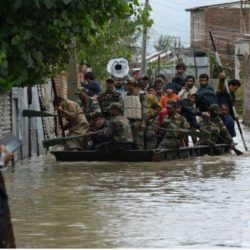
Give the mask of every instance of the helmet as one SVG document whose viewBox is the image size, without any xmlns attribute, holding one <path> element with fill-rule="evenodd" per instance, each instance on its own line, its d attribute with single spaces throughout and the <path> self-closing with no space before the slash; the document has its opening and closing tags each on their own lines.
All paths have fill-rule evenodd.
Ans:
<svg viewBox="0 0 250 250">
<path fill-rule="evenodd" d="M 219 106 L 217 105 L 219 104 L 211 104 L 209 107 L 209 111 L 214 113 L 215 114 L 219 114 L 220 110 Z"/>
<path fill-rule="evenodd" d="M 120 113 L 121 111 L 122 113 L 123 107 L 120 103 L 116 102 L 114 102 L 110 104 L 107 109 L 109 110 L 113 109 L 117 109 Z"/>
</svg>

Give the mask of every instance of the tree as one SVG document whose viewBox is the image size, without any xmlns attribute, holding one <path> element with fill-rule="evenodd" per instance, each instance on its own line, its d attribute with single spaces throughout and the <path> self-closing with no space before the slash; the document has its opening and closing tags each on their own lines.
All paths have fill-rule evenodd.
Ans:
<svg viewBox="0 0 250 250">
<path fill-rule="evenodd" d="M 106 68 L 107 64 L 110 59 L 115 58 L 123 57 L 130 61 L 132 54 L 136 54 L 135 50 L 138 48 L 137 44 L 143 26 L 151 27 L 153 22 L 150 18 L 150 14 L 151 8 L 145 9 L 143 5 L 137 5 L 134 8 L 134 13 L 126 18 L 113 18 L 103 26 L 96 36 L 90 36 L 87 43 L 78 43 L 78 49 L 79 61 L 87 61 L 92 67 L 97 78 L 102 79 L 107 76 L 107 72 Z"/>
<path fill-rule="evenodd" d="M 136 14 L 135 7 L 139 5 L 137 0 L 130 1 L 122 0 L 97 0 L 93 1 L 73 0 L 14 0 L 8 1 L 0 7 L 0 21 L 1 25 L 0 36 L 0 91 L 4 92 L 8 90 L 13 86 L 23 86 L 39 84 L 43 83 L 45 79 L 53 73 L 59 70 L 64 69 L 68 62 L 70 47 L 70 40 L 73 35 L 82 43 L 88 45 L 89 41 L 100 34 L 106 27 L 112 19 L 123 19 Z"/>
<path fill-rule="evenodd" d="M 158 40 L 154 46 L 154 49 L 155 47 L 156 51 L 169 50 L 173 50 L 175 46 L 176 38 L 172 36 L 166 35 L 161 35 Z"/>
<path fill-rule="evenodd" d="M 139 35 L 138 35 L 141 31 L 142 25 L 146 24 L 149 28 L 152 24 L 152 20 L 150 20 L 148 15 L 143 14 L 144 10 L 140 9 L 137 9 L 138 13 L 137 12 L 136 18 L 117 19 L 113 19 L 103 27 L 101 31 L 95 36 L 90 36 L 86 44 L 78 42 L 79 57 L 79 61 L 86 60 L 92 67 L 96 77 L 102 79 L 107 76 L 107 72 L 106 68 L 107 64 L 110 59 L 115 58 L 123 57 L 130 61 L 131 55 L 135 53 L 134 51 L 137 46 L 136 45 Z"/>
</svg>

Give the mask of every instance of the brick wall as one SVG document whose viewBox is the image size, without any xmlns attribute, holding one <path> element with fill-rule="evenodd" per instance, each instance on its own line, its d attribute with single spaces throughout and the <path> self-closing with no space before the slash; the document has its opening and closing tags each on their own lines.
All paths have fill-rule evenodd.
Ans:
<svg viewBox="0 0 250 250">
<path fill-rule="evenodd" d="M 209 35 L 209 30 L 212 30 L 216 46 L 221 58 L 223 65 L 227 65 L 234 69 L 234 59 L 233 57 L 234 53 L 234 49 L 236 41 L 240 38 L 240 9 L 236 8 L 225 9 L 223 8 L 209 8 L 205 9 L 191 12 L 191 46 L 195 48 L 199 48 L 204 50 L 208 52 L 212 52 L 213 50 L 212 44 Z M 200 19 L 201 21 L 201 37 L 202 37 L 199 41 L 195 41 L 195 32 L 197 32 L 197 24 L 195 28 L 194 20 L 199 15 L 201 15 Z M 249 23 L 248 21 L 245 23 Z"/>
<path fill-rule="evenodd" d="M 66 74 L 61 74 L 54 77 L 54 79 L 56 87 L 57 95 L 61 97 L 66 98 L 67 96 L 67 78 Z"/>
</svg>

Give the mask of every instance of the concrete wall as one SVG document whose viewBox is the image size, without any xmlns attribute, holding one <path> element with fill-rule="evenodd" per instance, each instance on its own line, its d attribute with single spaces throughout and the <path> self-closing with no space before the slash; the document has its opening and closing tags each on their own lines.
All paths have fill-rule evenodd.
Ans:
<svg viewBox="0 0 250 250">
<path fill-rule="evenodd" d="M 22 147 L 22 154 L 23 158 L 28 158 L 26 157 L 37 155 L 45 153 L 42 146 L 42 139 L 44 138 L 43 133 L 41 118 L 39 117 L 32 117 L 30 118 L 22 116 L 22 111 L 25 109 L 35 110 L 40 111 L 40 106 L 37 88 L 32 86 L 32 104 L 28 106 L 27 95 L 27 88 L 13 88 L 12 91 L 12 132 L 23 142 Z M 30 144 L 29 141 L 29 134 L 30 136 Z"/>
<path fill-rule="evenodd" d="M 6 133 L 11 132 L 11 104 L 10 100 L 11 96 L 11 93 L 6 93 L 8 94 L 4 94 L 0 95 L 0 138 L 4 136 Z"/>
<path fill-rule="evenodd" d="M 250 106 L 249 102 L 250 98 L 250 57 L 249 55 L 245 55 L 244 58 L 244 63 L 243 74 L 244 78 L 243 79 L 244 87 L 243 112 L 243 122 L 248 125 L 250 125 Z"/>
</svg>

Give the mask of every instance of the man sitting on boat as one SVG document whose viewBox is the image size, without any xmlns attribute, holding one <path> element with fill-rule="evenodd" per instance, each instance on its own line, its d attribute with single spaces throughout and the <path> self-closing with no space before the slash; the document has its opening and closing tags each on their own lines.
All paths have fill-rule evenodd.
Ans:
<svg viewBox="0 0 250 250">
<path fill-rule="evenodd" d="M 98 144 L 95 148 L 96 151 L 104 153 L 111 153 L 118 152 L 124 150 L 129 150 L 133 148 L 133 137 L 130 125 L 128 119 L 123 115 L 122 114 L 122 105 L 119 103 L 115 102 L 111 104 L 110 104 L 108 108 L 111 117 L 112 117 L 107 128 L 103 130 L 90 133 L 92 140 L 101 140 L 105 142 Z"/>
<path fill-rule="evenodd" d="M 53 99 L 53 104 L 59 114 L 69 122 L 61 129 L 68 130 L 68 132 L 67 136 L 74 136 L 83 135 L 87 132 L 89 128 L 89 124 L 82 110 L 79 105 L 75 102 L 73 101 L 67 100 L 61 97 L 55 97 L 54 101 Z M 71 141 L 67 141 L 64 146 L 66 151 L 67 150 L 80 150 L 84 148 L 84 144 L 82 140 L 80 139 L 76 139 Z"/>
<path fill-rule="evenodd" d="M 92 128 L 93 132 L 98 131 L 99 133 L 107 129 L 109 125 L 109 120 L 104 117 L 103 113 L 99 112 L 96 112 L 93 117 L 94 121 L 94 127 Z M 106 141 L 106 139 L 100 136 L 92 136 L 92 140 L 89 140 L 87 144 L 87 149 L 93 150 L 99 144 L 105 141 Z M 90 135 L 91 137 L 91 132 Z"/>
<path fill-rule="evenodd" d="M 206 139 L 201 139 L 203 140 L 198 141 L 196 145 L 209 145 L 213 146 L 218 143 L 225 143 L 229 145 L 233 148 L 234 148 L 234 143 L 232 138 L 224 124 L 220 116 L 220 109 L 218 105 L 216 104 L 211 104 L 209 107 L 208 115 L 203 115 L 203 119 L 200 123 L 200 130 L 210 132 L 211 134 L 210 138 Z"/>
<path fill-rule="evenodd" d="M 170 101 L 167 104 L 167 108 L 168 112 L 167 116 L 164 119 L 163 123 L 160 128 L 160 130 L 162 134 L 163 139 L 157 148 L 162 149 L 167 149 L 176 150 L 182 146 L 185 146 L 184 139 L 184 135 L 182 134 L 182 130 L 184 129 L 188 129 L 189 125 L 187 121 L 184 116 L 180 115 L 177 111 L 177 106 L 176 102 Z"/>
</svg>

